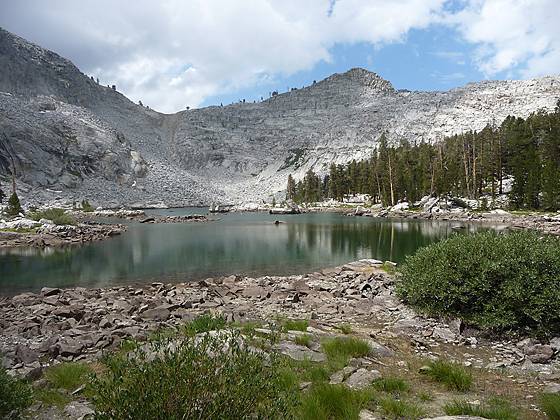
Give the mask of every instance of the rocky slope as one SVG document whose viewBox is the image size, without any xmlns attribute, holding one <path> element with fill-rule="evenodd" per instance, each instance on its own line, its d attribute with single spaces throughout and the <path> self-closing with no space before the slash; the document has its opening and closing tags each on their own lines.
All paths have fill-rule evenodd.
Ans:
<svg viewBox="0 0 560 420">
<path fill-rule="evenodd" d="M 86 198 L 97 204 L 110 205 L 163 202 L 174 205 L 268 199 L 271 194 L 283 190 L 288 173 L 294 173 L 298 179 L 310 168 L 320 172 L 326 171 L 331 161 L 340 163 L 369 156 L 383 131 L 393 141 L 400 139 L 435 141 L 444 136 L 473 128 L 480 129 L 489 123 L 499 122 L 508 115 L 525 116 L 539 109 L 553 109 L 560 95 L 560 76 L 524 81 L 483 82 L 444 92 L 415 92 L 395 90 L 389 82 L 366 70 L 358 69 L 335 75 L 305 88 L 278 95 L 260 103 L 240 103 L 222 107 L 210 107 L 165 115 L 132 103 L 116 90 L 100 85 L 82 73 L 68 60 L 0 29 L 0 161 L 0 177 L 7 178 L 13 161 L 23 194 L 32 201 L 48 201 L 56 199 L 79 200 Z"/>
</svg>

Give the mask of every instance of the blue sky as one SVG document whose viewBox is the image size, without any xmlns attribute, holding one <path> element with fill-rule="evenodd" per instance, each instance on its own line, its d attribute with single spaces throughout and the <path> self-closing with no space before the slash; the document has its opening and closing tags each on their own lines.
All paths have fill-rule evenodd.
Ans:
<svg viewBox="0 0 560 420">
<path fill-rule="evenodd" d="M 190 107 L 226 104 L 242 99 L 257 100 L 274 90 L 285 91 L 289 87 L 300 87 L 353 67 L 361 67 L 374 71 L 400 89 L 421 90 L 443 90 L 485 79 L 523 79 L 558 74 L 560 70 L 560 33 L 558 0 L 202 0 L 123 1 L 25 0 L 16 2 L 0 1 L 0 26 L 72 60 L 84 73 L 98 77 L 103 84 L 116 84 L 119 91 L 131 98 L 164 112 L 173 112 Z"/>
</svg>

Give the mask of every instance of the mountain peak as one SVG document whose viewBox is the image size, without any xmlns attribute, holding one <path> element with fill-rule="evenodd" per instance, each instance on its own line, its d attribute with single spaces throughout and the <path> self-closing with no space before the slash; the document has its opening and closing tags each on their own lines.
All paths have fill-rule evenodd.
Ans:
<svg viewBox="0 0 560 420">
<path fill-rule="evenodd" d="M 325 79 L 325 82 L 333 82 L 337 83 L 339 82 L 356 84 L 375 90 L 385 92 L 392 92 L 394 89 L 391 83 L 375 73 L 363 68 L 352 68 L 343 73 L 336 73 Z"/>
</svg>

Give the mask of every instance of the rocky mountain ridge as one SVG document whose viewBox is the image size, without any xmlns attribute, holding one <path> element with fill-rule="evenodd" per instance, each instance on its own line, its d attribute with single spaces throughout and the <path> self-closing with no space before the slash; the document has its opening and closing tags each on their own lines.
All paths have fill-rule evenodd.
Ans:
<svg viewBox="0 0 560 420">
<path fill-rule="evenodd" d="M 341 163 L 370 156 L 381 134 L 385 132 L 390 140 L 435 141 L 448 135 L 471 129 L 480 129 L 489 123 L 499 123 L 508 115 L 525 116 L 540 109 L 552 110 L 560 96 L 560 76 L 521 81 L 497 81 L 474 83 L 445 92 L 415 92 L 394 89 L 390 82 L 365 69 L 352 69 L 301 89 L 294 89 L 257 103 L 241 103 L 182 111 L 175 114 L 163 114 L 133 103 L 115 89 L 101 85 L 82 73 L 68 60 L 0 29 L 0 179 L 7 180 L 14 165 L 23 196 L 35 202 L 87 199 L 99 205 L 143 205 L 162 202 L 168 205 L 207 204 L 211 202 L 234 202 L 269 199 L 275 192 L 280 199 L 289 172 L 300 178 L 310 167 L 317 172 L 325 172 L 331 162 Z"/>
</svg>

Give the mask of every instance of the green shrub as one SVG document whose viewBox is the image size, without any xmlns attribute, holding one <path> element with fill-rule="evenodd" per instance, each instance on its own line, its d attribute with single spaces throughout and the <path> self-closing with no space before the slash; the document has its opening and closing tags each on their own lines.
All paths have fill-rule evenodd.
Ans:
<svg viewBox="0 0 560 420">
<path fill-rule="evenodd" d="M 212 331 L 223 329 L 227 323 L 224 317 L 220 315 L 215 316 L 211 314 L 204 314 L 199 316 L 190 322 L 185 325 L 184 330 L 186 335 L 191 336 L 202 333 Z"/>
<path fill-rule="evenodd" d="M 348 324 L 341 324 L 335 327 L 344 334 L 347 335 L 352 333 L 353 331 L 352 327 Z"/>
<path fill-rule="evenodd" d="M 118 354 L 106 359 L 106 372 L 97 375 L 92 382 L 90 393 L 98 419 L 148 419 L 221 418 L 225 419 L 242 418 L 291 418 L 297 398 L 297 389 L 292 378 L 286 376 L 284 366 L 276 356 L 254 351 L 243 344 L 238 331 L 225 330 L 217 334 L 206 334 L 202 336 L 177 338 L 149 343 L 125 355 Z"/>
<path fill-rule="evenodd" d="M 543 394 L 540 399 L 540 405 L 541 409 L 545 412 L 550 420 L 560 420 L 560 394 Z"/>
<path fill-rule="evenodd" d="M 299 345 L 306 346 L 304 347 L 309 347 L 311 344 L 311 336 L 308 334 L 302 334 L 304 335 L 300 335 L 296 336 L 294 342 Z"/>
<path fill-rule="evenodd" d="M 23 381 L 11 377 L 4 368 L 0 367 L 0 418 L 20 418 L 20 413 L 32 403 L 32 388 Z"/>
<path fill-rule="evenodd" d="M 333 369 L 339 369 L 345 366 L 348 361 L 351 357 L 363 357 L 368 355 L 371 350 L 368 344 L 364 341 L 360 339 L 352 337 L 338 337 L 326 340 L 322 343 L 322 347 L 327 356 L 330 363 Z"/>
<path fill-rule="evenodd" d="M 445 413 L 450 416 L 466 415 L 476 417 L 481 417 L 489 419 L 506 420 L 515 420 L 519 419 L 519 413 L 509 402 L 503 399 L 494 398 L 481 405 L 470 404 L 469 402 L 460 400 L 455 400 L 445 405 L 444 408 Z"/>
<path fill-rule="evenodd" d="M 446 385 L 448 389 L 465 392 L 471 388 L 473 379 L 472 377 L 472 373 L 462 366 L 457 364 L 438 360 L 431 362 L 421 371 L 435 381 Z"/>
<path fill-rule="evenodd" d="M 373 382 L 373 386 L 376 390 L 389 393 L 393 393 L 398 394 L 403 393 L 409 390 L 409 386 L 407 382 L 401 378 L 393 377 L 388 377 L 386 378 L 382 378 L 377 380 Z"/>
<path fill-rule="evenodd" d="M 353 391 L 342 385 L 318 384 L 303 396 L 300 411 L 300 417 L 305 420 L 332 420 L 336 419 L 345 420 L 359 419 L 359 411 L 375 401 L 375 395 L 371 390 L 357 391 Z"/>
<path fill-rule="evenodd" d="M 398 294 L 407 303 L 432 316 L 450 316 L 459 317 L 474 326 L 501 331 L 529 328 L 536 333 L 560 333 L 560 239 L 548 236 L 543 238 L 536 233 L 523 231 L 506 234 L 487 232 L 474 235 L 458 235 L 421 249 L 414 255 L 407 258 L 400 270 L 402 278 L 397 287 Z"/>
<path fill-rule="evenodd" d="M 392 419 L 418 419 L 423 417 L 425 413 L 423 409 L 414 403 L 403 400 L 388 397 L 380 399 L 379 404 L 388 417 Z"/>
<path fill-rule="evenodd" d="M 71 215 L 66 213 L 65 209 L 56 208 L 46 209 L 46 210 L 30 212 L 28 216 L 33 220 L 38 221 L 41 219 L 45 219 L 50 220 L 56 225 L 76 225 L 77 223 L 76 219 Z"/>
</svg>

